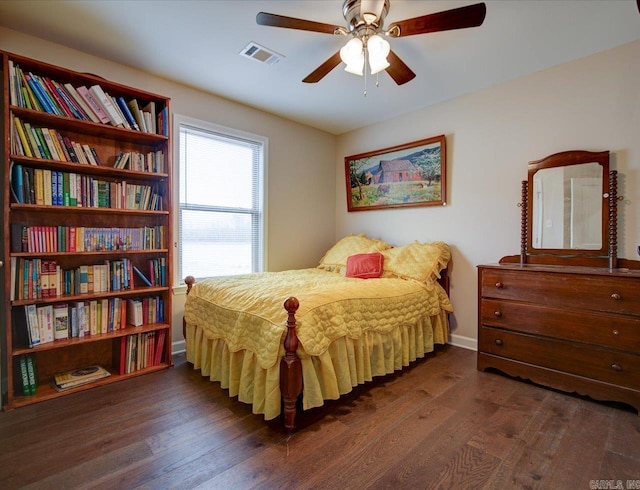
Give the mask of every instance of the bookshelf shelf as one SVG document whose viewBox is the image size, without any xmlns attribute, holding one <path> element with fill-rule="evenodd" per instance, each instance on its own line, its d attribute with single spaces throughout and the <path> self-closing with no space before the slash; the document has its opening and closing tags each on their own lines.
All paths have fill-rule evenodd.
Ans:
<svg viewBox="0 0 640 490">
<path fill-rule="evenodd" d="M 17 356 L 45 351 L 49 350 L 62 349 L 79 344 L 88 343 L 105 340 L 110 340 L 133 334 L 146 333 L 169 328 L 170 326 L 166 323 L 151 323 L 138 327 L 128 327 L 103 334 L 97 334 L 90 337 L 62 339 L 35 346 L 32 348 L 15 348 L 12 353 L 13 356 Z"/>
<path fill-rule="evenodd" d="M 45 385 L 39 385 L 37 393 L 29 396 L 18 395 L 14 397 L 13 404 L 13 408 L 17 408 L 33 404 L 39 402 L 54 399 L 64 395 L 75 393 L 89 389 L 95 388 L 134 377 L 148 374 L 168 368 L 171 364 L 163 363 L 162 364 L 145 368 L 125 375 L 120 375 L 110 369 L 111 374 L 109 377 L 103 378 L 91 383 L 71 388 L 62 392 L 58 391 L 49 384 Z"/>
<path fill-rule="evenodd" d="M 1 282 L 3 361 L 2 409 L 9 410 L 171 367 L 171 299 L 172 227 L 171 204 L 172 181 L 168 98 L 101 78 L 0 50 L 0 90 L 3 209 L 2 261 L 5 265 Z M 87 384 L 60 391 L 54 388 L 54 375 L 96 365 L 106 368 L 112 375 Z"/>
<path fill-rule="evenodd" d="M 40 299 L 23 299 L 11 301 L 12 307 L 22 306 L 32 304 L 45 304 L 66 303 L 72 301 L 87 301 L 98 298 L 125 297 L 148 295 L 152 293 L 165 293 L 169 288 L 167 287 L 138 287 L 134 289 L 121 291 L 112 291 L 93 294 L 81 294 L 57 296 L 52 298 Z"/>
<path fill-rule="evenodd" d="M 161 254 L 167 254 L 169 249 L 146 249 L 144 250 L 124 250 L 102 251 L 83 252 L 83 256 L 124 256 L 131 255 L 150 254 L 154 255 Z M 31 258 L 40 257 L 42 254 L 30 252 L 16 252 L 11 254 L 12 257 L 18 257 Z M 47 252 L 47 255 L 53 257 L 57 256 L 61 257 L 68 256 L 77 256 L 78 252 Z"/>
</svg>

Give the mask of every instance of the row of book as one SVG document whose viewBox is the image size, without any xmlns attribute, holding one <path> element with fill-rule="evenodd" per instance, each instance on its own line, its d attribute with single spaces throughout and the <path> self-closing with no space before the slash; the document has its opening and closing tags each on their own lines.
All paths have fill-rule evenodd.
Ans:
<svg viewBox="0 0 640 490">
<path fill-rule="evenodd" d="M 87 144 L 81 144 L 71 140 L 68 136 L 63 135 L 54 129 L 35 126 L 16 117 L 11 120 L 12 143 L 11 148 L 12 154 L 29 157 L 84 164 L 99 165 L 103 164 L 95 148 Z"/>
<path fill-rule="evenodd" d="M 12 316 L 13 323 L 14 347 L 31 347 L 69 338 L 78 338 L 109 333 L 129 327 L 137 327 L 147 324 L 164 322 L 164 300 L 158 296 L 138 298 L 109 298 L 42 305 L 31 304 L 15 307 Z"/>
<path fill-rule="evenodd" d="M 121 169 L 127 169 L 135 171 L 154 173 L 165 173 L 165 168 L 164 153 L 160 150 L 144 154 L 137 152 L 120 152 L 116 157 L 112 168 Z"/>
<path fill-rule="evenodd" d="M 17 360 L 19 370 L 21 393 L 24 396 L 28 396 L 36 394 L 37 388 L 37 374 L 34 356 L 30 355 L 21 355 Z"/>
<path fill-rule="evenodd" d="M 39 168 L 24 167 L 20 164 L 11 163 L 11 183 L 12 195 L 18 204 L 32 204 L 48 206 L 61 206 L 99 208 L 145 210 L 159 211 L 163 209 L 163 197 L 149 185 L 133 184 L 123 180 L 118 182 L 101 180 L 90 176 Z"/>
<path fill-rule="evenodd" d="M 56 298 L 63 295 L 93 294 L 131 290 L 143 286 L 151 287 L 160 286 L 166 286 L 166 257 L 148 259 L 148 277 L 127 258 L 111 261 L 106 259 L 103 264 L 83 265 L 74 269 L 62 269 L 55 260 L 51 260 L 36 258 L 31 259 L 11 257 L 10 263 L 11 271 L 11 289 L 10 294 L 11 300 L 32 300 Z"/>
<path fill-rule="evenodd" d="M 97 123 L 101 123 L 133 130 L 158 134 L 168 135 L 168 111 L 165 106 L 158 112 L 154 101 L 150 101 L 141 106 L 136 98 L 126 101 L 123 97 L 110 95 L 99 84 L 76 87 L 70 83 L 60 83 L 47 76 L 40 76 L 30 71 L 26 71 L 9 59 L 10 103 L 15 106 L 40 111 L 59 116 Z"/>
<path fill-rule="evenodd" d="M 29 226 L 18 223 L 11 223 L 11 252 L 45 253 L 64 252 L 128 251 L 139 250 L 156 250 L 165 248 L 165 226 L 160 226 L 133 228 L 103 228 L 64 226 Z"/>
<path fill-rule="evenodd" d="M 166 334 L 166 330 L 164 330 L 128 335 L 121 338 L 120 351 L 117 359 L 118 363 L 119 375 L 128 374 L 149 367 L 159 365 L 162 361 Z"/>
</svg>

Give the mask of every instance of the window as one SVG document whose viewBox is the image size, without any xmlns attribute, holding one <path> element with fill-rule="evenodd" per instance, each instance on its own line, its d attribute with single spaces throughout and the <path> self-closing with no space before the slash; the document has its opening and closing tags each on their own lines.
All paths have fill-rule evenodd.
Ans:
<svg viewBox="0 0 640 490">
<path fill-rule="evenodd" d="M 179 167 L 178 260 L 178 278 L 183 279 L 187 274 L 199 278 L 259 272 L 264 270 L 264 239 L 265 231 L 264 194 L 265 156 L 266 138 L 239 132 L 176 115 L 176 131 L 179 135 L 178 152 Z"/>
</svg>

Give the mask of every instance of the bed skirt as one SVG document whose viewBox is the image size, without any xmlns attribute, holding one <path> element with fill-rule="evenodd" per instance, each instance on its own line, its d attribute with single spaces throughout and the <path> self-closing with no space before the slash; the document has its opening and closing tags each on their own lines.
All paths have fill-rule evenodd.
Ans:
<svg viewBox="0 0 640 490">
<path fill-rule="evenodd" d="M 302 404 L 305 410 L 323 405 L 324 400 L 334 400 L 352 391 L 353 387 L 371 380 L 376 376 L 382 376 L 401 369 L 417 359 L 434 350 L 434 345 L 447 343 L 449 335 L 448 314 L 442 310 L 439 315 L 424 318 L 415 325 L 401 327 L 387 334 L 369 332 L 359 339 L 343 337 L 333 342 L 325 353 L 319 356 L 308 356 L 300 346 L 297 353 L 301 360 L 304 384 Z M 253 413 L 263 414 L 266 421 L 277 417 L 281 414 L 280 373 L 280 362 L 267 369 L 261 368 L 252 352 L 245 350 L 230 352 L 223 339 L 208 339 L 201 328 L 186 324 L 186 359 L 212 381 L 220 382 L 222 388 L 229 390 L 229 397 L 238 397 L 239 401 L 251 404 Z M 281 355 L 285 354 L 282 346 Z"/>
</svg>

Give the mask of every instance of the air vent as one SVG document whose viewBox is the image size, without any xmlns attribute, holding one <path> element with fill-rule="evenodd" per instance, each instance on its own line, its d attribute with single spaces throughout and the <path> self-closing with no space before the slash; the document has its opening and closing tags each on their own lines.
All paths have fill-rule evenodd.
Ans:
<svg viewBox="0 0 640 490">
<path fill-rule="evenodd" d="M 271 65 L 277 63 L 284 56 L 277 53 L 256 43 L 252 42 L 240 51 L 240 55 L 250 58 L 257 61 Z"/>
</svg>

